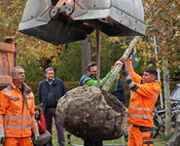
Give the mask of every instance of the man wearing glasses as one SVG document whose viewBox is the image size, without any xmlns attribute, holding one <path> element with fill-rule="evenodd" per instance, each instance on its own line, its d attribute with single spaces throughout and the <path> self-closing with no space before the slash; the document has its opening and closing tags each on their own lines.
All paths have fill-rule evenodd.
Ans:
<svg viewBox="0 0 180 146">
<path fill-rule="evenodd" d="M 88 86 L 92 86 L 97 87 L 97 66 L 96 62 L 92 62 L 88 64 L 87 70 L 87 74 L 83 75 L 80 80 L 80 85 L 82 86 L 84 85 Z M 103 146 L 103 141 L 98 139 L 85 139 L 84 142 L 84 146 Z M 110 76 L 114 70 L 115 69 L 111 69 L 111 70 L 104 78 L 99 81 L 99 87 L 102 88 L 105 83 Z M 115 80 L 111 87 L 110 92 L 112 92 L 116 90 L 117 86 L 117 80 Z M 96 132 L 95 130 L 94 132 Z"/>
</svg>

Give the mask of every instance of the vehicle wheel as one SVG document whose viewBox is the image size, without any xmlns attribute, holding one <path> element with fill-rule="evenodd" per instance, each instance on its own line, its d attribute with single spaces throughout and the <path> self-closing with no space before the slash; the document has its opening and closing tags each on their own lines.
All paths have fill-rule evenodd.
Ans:
<svg viewBox="0 0 180 146">
<path fill-rule="evenodd" d="M 159 129 L 158 128 L 154 128 L 153 133 L 153 138 L 156 138 L 159 133 Z"/>
<path fill-rule="evenodd" d="M 153 138 L 156 138 L 159 133 L 159 123 L 158 125 L 157 121 L 154 120 L 154 125 L 153 134 Z"/>
<path fill-rule="evenodd" d="M 175 128 L 176 124 L 176 115 L 173 115 L 171 119 L 171 127 L 174 128 Z"/>
</svg>

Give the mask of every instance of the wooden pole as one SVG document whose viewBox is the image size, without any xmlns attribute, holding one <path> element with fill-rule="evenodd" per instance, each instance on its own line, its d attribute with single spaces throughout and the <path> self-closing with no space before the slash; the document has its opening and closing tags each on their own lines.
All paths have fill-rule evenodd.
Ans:
<svg viewBox="0 0 180 146">
<path fill-rule="evenodd" d="M 100 75 L 100 33 L 98 29 L 96 31 L 96 51 L 97 57 L 96 55 L 97 67 L 97 86 L 99 89 Z"/>
</svg>

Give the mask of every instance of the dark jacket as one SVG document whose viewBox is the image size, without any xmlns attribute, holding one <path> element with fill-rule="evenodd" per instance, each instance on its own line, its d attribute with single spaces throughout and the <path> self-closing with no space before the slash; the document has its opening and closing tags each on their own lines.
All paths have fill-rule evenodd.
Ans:
<svg viewBox="0 0 180 146">
<path fill-rule="evenodd" d="M 116 91 L 111 94 L 115 96 L 124 104 L 125 102 L 124 89 L 124 82 L 122 80 L 118 80 L 118 85 Z"/>
<path fill-rule="evenodd" d="M 45 80 L 40 81 L 38 88 L 38 97 L 41 104 L 41 107 L 44 111 L 46 108 L 46 102 L 48 94 L 48 88 L 49 84 L 47 80 L 48 79 L 43 79 Z M 53 81 L 52 86 L 53 84 L 53 92 L 55 97 L 58 103 L 58 101 L 66 92 L 66 89 L 64 84 L 63 81 L 57 78 L 56 77 Z"/>
</svg>

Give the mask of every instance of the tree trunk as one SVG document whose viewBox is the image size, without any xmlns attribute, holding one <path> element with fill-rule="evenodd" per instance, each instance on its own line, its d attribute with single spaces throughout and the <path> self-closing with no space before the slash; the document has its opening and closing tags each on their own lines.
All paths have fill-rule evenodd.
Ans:
<svg viewBox="0 0 180 146">
<path fill-rule="evenodd" d="M 169 78 L 168 62 L 166 59 L 164 62 L 165 67 L 164 72 L 164 77 L 163 75 L 164 81 L 164 89 L 165 105 L 166 115 L 165 130 L 165 135 L 168 136 L 171 134 L 171 112 L 170 97 L 170 92 L 169 85 L 169 81 L 168 76 Z"/>
<path fill-rule="evenodd" d="M 91 61 L 91 49 L 90 42 L 90 38 L 88 35 L 86 39 L 81 41 L 82 55 L 82 74 L 85 74 L 87 71 L 87 66 Z"/>
<path fill-rule="evenodd" d="M 109 91 L 110 88 L 113 82 L 117 76 L 117 75 L 120 71 L 122 67 L 123 66 L 117 65 L 114 72 L 113 72 L 106 82 L 102 88 L 104 91 Z M 141 36 L 135 36 L 137 37 L 133 37 L 135 38 L 131 41 L 129 46 L 126 50 L 123 55 L 120 59 L 124 60 L 128 60 L 127 59 L 132 51 L 133 47 L 134 48 L 138 41 L 140 37 Z"/>
<path fill-rule="evenodd" d="M 179 146 L 180 144 L 180 119 L 179 115 L 177 115 L 177 118 L 175 130 L 171 137 L 166 144 L 166 146 Z M 180 113 L 176 113 L 178 114 Z"/>
</svg>

